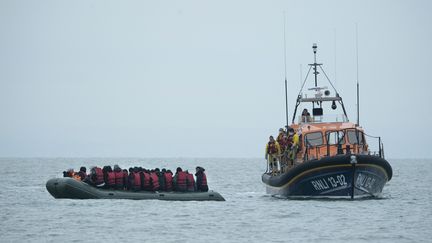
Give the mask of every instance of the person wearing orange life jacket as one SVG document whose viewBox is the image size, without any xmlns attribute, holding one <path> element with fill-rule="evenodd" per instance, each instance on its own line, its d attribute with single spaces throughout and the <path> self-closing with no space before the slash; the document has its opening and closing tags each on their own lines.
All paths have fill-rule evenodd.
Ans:
<svg viewBox="0 0 432 243">
<path fill-rule="evenodd" d="M 187 177 L 187 175 L 179 166 L 176 170 L 176 174 L 173 179 L 173 182 L 175 191 L 186 192 L 187 190 L 187 181 L 186 183 Z"/>
<path fill-rule="evenodd" d="M 278 159 L 281 153 L 281 150 L 278 142 L 274 140 L 274 138 L 275 137 L 271 136 L 269 137 L 269 141 L 266 146 L 265 153 L 265 159 L 268 160 L 269 166 L 272 171 L 278 170 L 277 169 L 278 165 Z"/>
<path fill-rule="evenodd" d="M 187 191 L 190 192 L 194 192 L 196 190 L 195 187 L 195 180 L 193 174 L 189 173 L 186 169 L 187 179 L 186 177 Z"/>
<path fill-rule="evenodd" d="M 196 169 L 196 175 L 195 173 L 196 179 L 196 185 L 197 191 L 206 192 L 209 190 L 207 183 L 206 174 L 204 173 L 205 169 L 199 166 L 197 166 Z"/>
<path fill-rule="evenodd" d="M 72 177 L 72 178 L 76 180 L 81 181 L 81 178 L 78 173 L 74 173 Z"/>
<path fill-rule="evenodd" d="M 63 177 L 71 177 L 72 178 L 75 173 L 73 169 L 68 169 L 67 171 L 63 171 Z"/>
<path fill-rule="evenodd" d="M 173 190 L 173 173 L 169 170 L 164 171 L 164 169 L 163 168 L 162 172 L 165 178 L 165 189 L 168 193 L 169 192 Z"/>
<path fill-rule="evenodd" d="M 159 176 L 157 174 L 155 170 L 151 170 L 150 174 L 150 178 L 151 190 L 154 191 L 158 191 L 160 188 L 159 180 Z"/>
<path fill-rule="evenodd" d="M 115 189 L 119 190 L 123 190 L 124 188 L 124 174 L 121 168 L 116 164 L 114 166 L 115 184 L 115 186 L 114 184 Z"/>
</svg>

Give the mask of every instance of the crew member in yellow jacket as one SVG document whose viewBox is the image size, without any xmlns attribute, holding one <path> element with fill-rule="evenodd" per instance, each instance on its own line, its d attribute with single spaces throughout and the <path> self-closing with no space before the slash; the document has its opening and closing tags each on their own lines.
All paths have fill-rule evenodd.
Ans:
<svg viewBox="0 0 432 243">
<path fill-rule="evenodd" d="M 289 152 L 289 157 L 293 164 L 298 150 L 299 148 L 300 141 L 300 137 L 302 133 L 301 130 L 299 130 L 294 134 L 293 135 L 292 140 L 292 144 L 290 149 Z"/>
<path fill-rule="evenodd" d="M 273 136 L 269 136 L 269 141 L 266 146 L 265 153 L 265 157 L 266 159 L 269 163 L 270 169 L 273 171 L 277 170 L 278 166 L 277 164 L 281 153 L 281 151 L 279 143 L 276 141 L 275 140 Z"/>
</svg>

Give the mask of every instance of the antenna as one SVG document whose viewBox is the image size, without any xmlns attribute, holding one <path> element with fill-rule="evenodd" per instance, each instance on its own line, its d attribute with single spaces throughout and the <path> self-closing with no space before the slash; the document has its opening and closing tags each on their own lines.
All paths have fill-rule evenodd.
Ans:
<svg viewBox="0 0 432 243">
<path fill-rule="evenodd" d="M 284 63 L 285 87 L 285 102 L 286 108 L 285 106 L 286 112 L 286 126 L 288 129 L 288 122 L 289 124 L 288 117 L 288 105 L 287 88 L 287 71 L 286 54 L 286 14 L 284 10 L 283 14 L 284 18 L 284 25 L 283 23 L 284 31 Z"/>
<path fill-rule="evenodd" d="M 360 116 L 360 112 L 359 89 L 359 65 L 358 48 L 358 25 L 356 22 L 356 64 L 357 74 L 356 79 L 357 77 L 357 126 L 359 126 Z"/>
<path fill-rule="evenodd" d="M 317 87 L 317 76 L 319 73 L 317 69 L 318 64 L 317 64 L 316 60 L 317 44 L 315 43 L 313 43 L 313 47 L 312 45 L 314 56 L 314 64 L 312 64 L 314 67 L 315 84 L 315 87 Z"/>
<path fill-rule="evenodd" d="M 336 29 L 334 29 L 334 83 L 336 87 L 337 85 L 336 86 L 337 82 L 336 84 L 337 81 L 337 65 L 336 52 L 337 54 L 336 49 L 337 45 L 336 44 Z"/>
</svg>

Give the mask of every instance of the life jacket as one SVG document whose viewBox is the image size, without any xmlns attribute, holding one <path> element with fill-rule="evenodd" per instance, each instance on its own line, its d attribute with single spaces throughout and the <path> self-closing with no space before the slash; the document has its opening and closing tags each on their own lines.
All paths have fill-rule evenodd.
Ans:
<svg viewBox="0 0 432 243">
<path fill-rule="evenodd" d="M 152 190 L 154 191 L 158 191 L 160 188 L 159 179 L 158 175 L 154 172 L 152 172 L 151 174 L 150 172 L 151 182 Z"/>
<path fill-rule="evenodd" d="M 114 172 L 115 176 L 115 184 L 116 188 L 121 189 L 123 189 L 124 185 L 124 175 L 123 171 L 116 171 L 118 172 Z"/>
<path fill-rule="evenodd" d="M 96 174 L 96 178 L 95 183 L 97 185 L 104 183 L 104 177 L 102 169 L 98 167 L 96 167 L 95 170 Z"/>
<path fill-rule="evenodd" d="M 84 172 L 83 171 L 79 171 L 77 174 L 80 176 L 80 180 L 83 181 L 87 176 L 88 175 Z"/>
<path fill-rule="evenodd" d="M 288 143 L 288 139 L 283 137 L 285 136 L 283 135 L 281 136 L 280 134 L 277 139 L 277 141 L 279 144 L 281 149 L 284 150 L 286 147 Z"/>
<path fill-rule="evenodd" d="M 115 172 L 107 172 L 107 180 L 106 182 L 107 186 L 114 186 L 115 184 Z"/>
<path fill-rule="evenodd" d="M 268 151 L 267 149 L 268 154 L 276 154 L 278 151 L 276 145 L 276 143 L 274 142 L 269 142 L 268 145 Z"/>
<path fill-rule="evenodd" d="M 186 191 L 187 189 L 187 176 L 186 172 L 182 171 L 181 171 L 177 173 L 177 179 L 176 183 L 177 187 L 176 190 L 181 191 Z"/>
<path fill-rule="evenodd" d="M 202 174 L 202 181 L 200 186 L 208 186 L 207 182 L 206 175 L 203 171 Z"/>
<path fill-rule="evenodd" d="M 172 191 L 173 187 L 173 180 L 172 173 L 166 172 L 164 174 L 165 179 L 166 191 Z"/>
<path fill-rule="evenodd" d="M 284 143 L 284 140 L 283 142 L 284 138 L 284 134 L 283 133 L 279 133 L 279 134 L 276 140 L 279 144 Z"/>
<path fill-rule="evenodd" d="M 79 174 L 78 173 L 74 173 L 72 177 L 72 178 L 76 180 L 81 181 L 81 178 Z"/>
<path fill-rule="evenodd" d="M 142 182 L 141 187 L 143 190 L 146 190 L 151 191 L 152 190 L 151 183 L 151 178 L 149 173 L 145 172 L 141 172 L 141 178 Z"/>
<path fill-rule="evenodd" d="M 132 187 L 133 190 L 140 190 L 141 188 L 141 176 L 139 172 L 132 172 L 132 178 L 133 178 L 131 187 Z"/>
<path fill-rule="evenodd" d="M 193 174 L 189 174 L 188 172 L 187 177 L 187 190 L 190 191 L 195 191 L 195 180 Z"/>
<path fill-rule="evenodd" d="M 201 172 L 196 174 L 197 178 L 197 190 L 200 191 L 204 191 L 204 192 L 208 191 L 208 187 L 207 183 L 206 174 L 203 172 Z"/>
<path fill-rule="evenodd" d="M 288 137 L 287 141 L 286 142 L 287 147 L 290 148 L 293 144 L 293 138 L 292 137 Z"/>
</svg>

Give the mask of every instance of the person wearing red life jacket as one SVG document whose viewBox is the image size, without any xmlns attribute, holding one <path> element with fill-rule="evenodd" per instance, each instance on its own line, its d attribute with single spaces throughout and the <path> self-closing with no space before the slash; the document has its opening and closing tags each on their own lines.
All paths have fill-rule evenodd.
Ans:
<svg viewBox="0 0 432 243">
<path fill-rule="evenodd" d="M 187 191 L 190 192 L 194 192 L 195 190 L 195 180 L 193 174 L 192 174 L 187 171 L 186 170 L 187 177 L 187 181 L 186 179 L 187 185 Z"/>
<path fill-rule="evenodd" d="M 159 178 L 159 177 L 155 170 L 152 170 L 150 173 L 150 178 L 151 190 L 154 191 L 158 191 L 160 189 Z"/>
<path fill-rule="evenodd" d="M 162 171 L 163 175 L 165 178 L 165 189 L 168 193 L 169 192 L 173 190 L 173 173 L 169 170 L 164 171 L 164 168 Z"/>
<path fill-rule="evenodd" d="M 115 186 L 115 174 L 112 169 L 111 166 L 104 166 L 103 170 L 104 174 L 105 188 L 114 188 Z"/>
<path fill-rule="evenodd" d="M 207 180 L 205 172 L 204 174 L 205 169 L 199 166 L 197 167 L 196 168 L 196 175 L 195 173 L 196 179 L 196 185 L 197 191 L 206 192 L 209 190 L 207 183 Z"/>
<path fill-rule="evenodd" d="M 86 171 L 86 167 L 83 166 L 79 169 L 81 170 L 77 173 L 80 178 L 81 181 L 85 181 L 87 177 Z"/>
<path fill-rule="evenodd" d="M 182 171 L 182 170 L 179 166 L 176 171 L 176 175 L 174 176 L 173 181 L 175 191 L 184 192 L 188 191 L 187 190 L 187 176 L 186 172 Z"/>
<path fill-rule="evenodd" d="M 269 137 L 269 141 L 266 145 L 265 154 L 265 159 L 268 161 L 270 170 L 273 172 L 279 171 L 278 170 L 279 158 L 281 154 L 281 150 L 278 142 L 274 140 L 273 136 L 271 136 Z"/>
<path fill-rule="evenodd" d="M 99 186 L 104 186 L 104 175 L 102 169 L 99 167 L 91 167 L 90 169 L 90 173 L 84 181 L 86 183 L 90 185 L 96 186 L 101 187 Z"/>
<path fill-rule="evenodd" d="M 115 189 L 119 190 L 123 190 L 124 188 L 124 174 L 122 170 L 118 165 L 114 165 L 114 166 L 115 184 L 115 186 L 114 184 Z"/>
<path fill-rule="evenodd" d="M 112 171 L 111 166 L 103 166 L 102 171 L 103 171 L 104 181 L 106 184 L 107 180 L 107 173 L 108 171 Z"/>
<path fill-rule="evenodd" d="M 282 155 L 284 153 L 287 147 L 287 143 L 286 134 L 287 134 L 283 128 L 280 128 L 279 131 L 279 133 L 276 139 L 276 140 L 279 144 Z"/>
<path fill-rule="evenodd" d="M 111 172 L 107 172 L 107 179 L 106 184 L 108 189 L 109 188 L 114 189 L 115 187 L 115 172 L 113 171 L 109 171 Z"/>
<path fill-rule="evenodd" d="M 151 178 L 150 171 L 147 170 L 140 167 L 139 169 L 141 172 L 141 186 L 142 190 L 148 191 L 152 191 L 151 180 Z"/>
<path fill-rule="evenodd" d="M 141 174 L 138 169 L 137 167 L 133 168 L 130 168 L 129 171 L 129 186 L 130 190 L 136 191 L 140 191 L 141 189 Z"/>
</svg>

